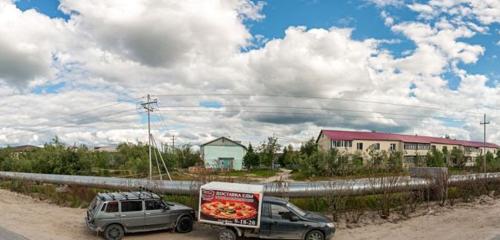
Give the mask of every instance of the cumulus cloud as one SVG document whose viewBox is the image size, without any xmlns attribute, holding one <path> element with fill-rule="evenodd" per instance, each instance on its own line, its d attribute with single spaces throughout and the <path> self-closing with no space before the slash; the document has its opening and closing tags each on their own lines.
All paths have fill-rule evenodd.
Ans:
<svg viewBox="0 0 500 240">
<path fill-rule="evenodd" d="M 307 30 L 303 27 L 293 27 L 286 30 L 284 39 L 277 39 L 268 42 L 264 48 L 251 51 L 247 55 L 248 59 L 249 75 L 255 78 L 253 89 L 259 89 L 259 93 L 276 94 L 282 92 L 285 88 L 288 93 L 293 95 L 320 96 L 340 96 L 343 92 L 354 91 L 366 91 L 374 86 L 366 81 L 370 79 L 367 63 L 371 55 L 376 52 L 375 45 L 372 40 L 358 41 L 351 40 L 351 29 L 315 29 Z"/>
<path fill-rule="evenodd" d="M 104 1 L 86 1 L 62 0 L 61 9 L 68 13 L 75 12 L 79 13 L 72 15 L 71 20 L 80 30 L 85 32 L 90 38 L 102 48 L 145 65 L 155 67 L 165 66 L 170 67 L 182 64 L 187 64 L 197 58 L 217 59 L 226 57 L 239 51 L 241 47 L 248 45 L 251 35 L 241 22 L 242 18 L 261 19 L 260 10 L 264 4 L 257 4 L 247 1 L 160 1 Z"/>
<path fill-rule="evenodd" d="M 483 0 L 479 1 L 475 0 L 459 0 L 455 1 L 437 0 L 432 0 L 427 3 L 415 3 L 409 4 L 409 8 L 419 13 L 421 17 L 428 19 L 435 17 L 441 14 L 447 14 L 455 17 L 459 19 L 469 19 L 473 17 L 477 18 L 481 23 L 487 25 L 500 22 L 500 2 L 496 0 Z"/>
<path fill-rule="evenodd" d="M 404 4 L 404 0 L 367 0 L 367 2 L 374 4 L 379 7 L 394 6 L 400 6 Z"/>
<path fill-rule="evenodd" d="M 67 26 L 60 20 L 51 19 L 48 17 L 33 10 L 23 12 L 15 7 L 15 5 L 9 1 L 0 1 L 0 80 L 20 86 L 24 85 L 33 78 L 42 77 L 50 77 L 53 72 L 51 65 L 54 60 L 54 56 L 60 51 L 64 51 L 65 34 L 68 32 Z"/>
</svg>

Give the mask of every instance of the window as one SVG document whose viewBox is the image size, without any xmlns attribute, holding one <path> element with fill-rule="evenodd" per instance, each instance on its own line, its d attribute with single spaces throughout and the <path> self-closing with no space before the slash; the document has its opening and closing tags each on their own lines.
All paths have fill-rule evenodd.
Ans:
<svg viewBox="0 0 500 240">
<path fill-rule="evenodd" d="M 404 149 L 407 150 L 417 150 L 417 146 L 419 145 L 412 143 L 405 143 L 404 145 Z"/>
<path fill-rule="evenodd" d="M 107 212 L 111 212 L 110 213 L 114 212 L 118 212 L 118 202 L 111 202 L 107 203 L 106 213 Z"/>
<path fill-rule="evenodd" d="M 148 200 L 144 202 L 146 203 L 145 204 L 146 210 L 156 210 L 163 209 L 165 205 L 164 204 L 161 200 Z"/>
<path fill-rule="evenodd" d="M 300 216 L 305 216 L 307 213 L 303 211 L 303 210 L 291 203 L 287 203 L 287 206 L 288 208 L 293 210 L 294 212 Z"/>
<path fill-rule="evenodd" d="M 447 150 L 447 146 L 443 146 L 442 149 L 443 152 L 446 152 Z"/>
<path fill-rule="evenodd" d="M 390 144 L 390 149 L 391 151 L 395 151 L 396 149 L 396 144 Z"/>
<path fill-rule="evenodd" d="M 357 150 L 363 150 L 363 143 L 357 143 Z"/>
<path fill-rule="evenodd" d="M 416 156 L 405 156 L 404 159 L 405 163 L 409 163 L 414 164 L 416 163 Z"/>
<path fill-rule="evenodd" d="M 437 150 L 436 145 L 433 145 L 431 146 L 432 150 L 436 150 L 436 148 Z"/>
<path fill-rule="evenodd" d="M 292 215 L 294 215 L 289 209 L 282 205 L 272 204 L 271 205 L 271 217 L 274 219 L 290 219 Z"/>
<path fill-rule="evenodd" d="M 90 209 L 91 207 L 92 211 L 97 207 L 99 201 L 97 197 L 95 197 L 90 204 Z"/>
<path fill-rule="evenodd" d="M 124 201 L 122 202 L 121 203 L 121 211 L 124 212 L 141 211 L 142 211 L 142 201 Z"/>
<path fill-rule="evenodd" d="M 270 206 L 271 204 L 264 202 L 262 205 L 262 216 L 265 217 L 269 217 L 270 219 L 271 215 L 271 209 L 270 211 L 271 206 Z"/>
<path fill-rule="evenodd" d="M 417 148 L 419 149 L 417 150 L 429 150 L 430 148 L 430 144 L 418 144 Z"/>
<path fill-rule="evenodd" d="M 340 147 L 348 148 L 352 147 L 352 141 L 346 141 L 342 140 L 334 141 L 332 139 L 332 148 L 342 148 Z"/>
<path fill-rule="evenodd" d="M 374 143 L 376 144 L 372 144 L 372 148 L 375 150 L 380 150 L 380 143 Z"/>
</svg>

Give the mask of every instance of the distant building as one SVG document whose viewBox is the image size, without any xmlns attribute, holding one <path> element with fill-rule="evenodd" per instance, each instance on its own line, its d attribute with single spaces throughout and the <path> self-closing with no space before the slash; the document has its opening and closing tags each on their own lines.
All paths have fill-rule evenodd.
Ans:
<svg viewBox="0 0 500 240">
<path fill-rule="evenodd" d="M 466 165 L 471 166 L 475 164 L 476 158 L 482 154 L 483 148 L 483 142 L 459 140 L 445 138 L 398 134 L 375 132 L 349 131 L 327 130 L 322 130 L 316 140 L 320 150 L 327 151 L 331 149 L 336 149 L 341 152 L 353 154 L 360 154 L 365 159 L 369 158 L 368 152 L 372 150 L 379 151 L 399 151 L 403 153 L 403 163 L 407 166 L 413 165 L 418 157 L 425 158 L 426 154 L 432 149 L 451 152 L 455 148 L 462 150 L 466 159 Z M 486 143 L 486 151 L 495 154 L 499 150 L 500 146 L 492 143 Z M 453 162 L 447 164 L 453 165 Z"/>
<path fill-rule="evenodd" d="M 25 153 L 33 151 L 40 148 L 40 147 L 35 146 L 31 145 L 19 145 L 21 146 L 9 147 L 11 150 L 11 156 L 16 159 L 19 159 L 20 156 Z"/>
<path fill-rule="evenodd" d="M 225 137 L 221 137 L 201 145 L 200 150 L 203 161 L 206 168 L 223 169 L 241 170 L 243 166 L 243 158 L 245 155 L 247 150 L 245 146 L 238 142 Z"/>
<path fill-rule="evenodd" d="M 94 147 L 93 151 L 98 152 L 117 152 L 117 147 L 113 146 L 97 146 L 95 147 Z"/>
<path fill-rule="evenodd" d="M 34 150 L 39 149 L 39 147 L 32 145 L 21 145 L 19 146 L 11 147 L 12 152 L 19 153 L 29 152 Z"/>
</svg>

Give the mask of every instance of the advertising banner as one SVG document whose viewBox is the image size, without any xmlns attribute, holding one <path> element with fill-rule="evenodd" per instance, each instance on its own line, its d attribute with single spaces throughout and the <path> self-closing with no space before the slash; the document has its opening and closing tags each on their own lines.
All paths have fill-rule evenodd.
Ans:
<svg viewBox="0 0 500 240">
<path fill-rule="evenodd" d="M 240 192 L 212 189 L 205 189 L 201 188 L 200 193 L 200 198 L 199 219 L 201 222 L 205 222 L 223 225 L 227 225 L 244 227 L 257 228 L 259 227 L 261 201 L 262 199 L 262 192 Z"/>
</svg>

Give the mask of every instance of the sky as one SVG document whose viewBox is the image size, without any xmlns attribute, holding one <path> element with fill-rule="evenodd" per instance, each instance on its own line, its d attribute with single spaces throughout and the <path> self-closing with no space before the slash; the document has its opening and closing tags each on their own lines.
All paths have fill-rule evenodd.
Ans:
<svg viewBox="0 0 500 240">
<path fill-rule="evenodd" d="M 142 106 L 148 93 L 157 101 L 151 116 L 153 134 L 158 141 L 169 143 L 174 135 L 178 144 L 198 145 L 221 135 L 248 143 L 259 144 L 269 136 L 276 136 L 282 145 L 297 145 L 318 135 L 320 129 L 339 129 L 401 133 L 474 140 L 483 140 L 483 114 L 487 113 L 487 141 L 500 143 L 500 2 L 496 0 L 356 0 L 334 1 L 317 0 L 265 1 L 239 0 L 134 1 L 20 0 L 0 0 L 0 146 L 31 144 L 40 145 L 57 136 L 67 144 L 85 144 L 91 146 L 115 145 L 121 142 L 147 142 L 147 116 Z"/>
</svg>

